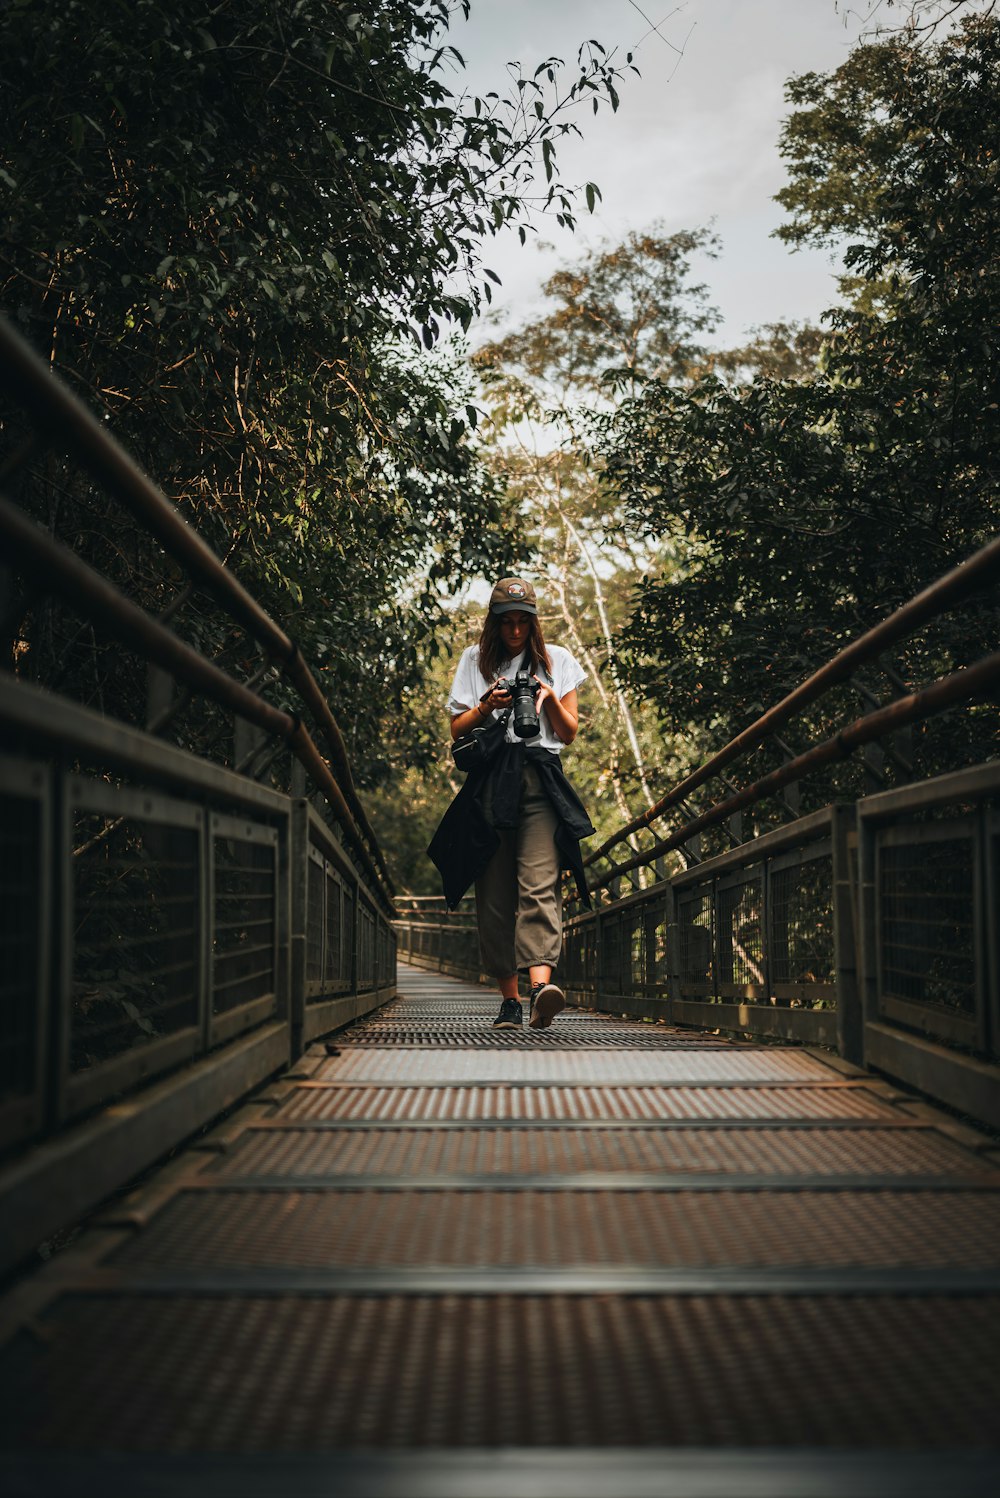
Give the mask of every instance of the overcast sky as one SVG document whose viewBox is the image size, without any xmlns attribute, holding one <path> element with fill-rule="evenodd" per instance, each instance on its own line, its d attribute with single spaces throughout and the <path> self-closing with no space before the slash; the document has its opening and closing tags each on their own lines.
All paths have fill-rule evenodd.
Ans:
<svg viewBox="0 0 1000 1498">
<path fill-rule="evenodd" d="M 518 322 L 540 307 L 540 285 L 556 266 L 603 239 L 617 244 L 630 229 L 644 229 L 660 219 L 668 233 L 713 222 L 724 243 L 720 259 L 695 266 L 724 318 L 715 340 L 721 345 L 737 344 L 751 326 L 781 319 L 815 320 L 835 298 L 834 263 L 828 252 L 790 251 L 770 236 L 783 217 L 772 197 L 786 179 L 776 142 L 786 109 L 782 85 L 791 74 L 835 69 L 856 42 L 873 0 L 711 0 L 637 0 L 637 4 L 663 35 L 654 34 L 632 0 L 472 0 L 472 20 L 455 23 L 451 38 L 467 60 L 466 82 L 473 91 L 504 90 L 506 62 L 518 58 L 527 71 L 552 52 L 572 61 L 579 43 L 592 36 L 622 54 L 633 49 L 642 75 L 624 84 L 619 112 L 579 113 L 584 139 L 560 145 L 560 164 L 567 181 L 596 180 L 604 195 L 592 218 L 584 213 L 575 236 L 542 221 L 540 235 L 553 248 L 520 247 L 515 237 L 487 243 L 485 260 L 504 280 L 494 299 L 506 323 Z"/>
</svg>

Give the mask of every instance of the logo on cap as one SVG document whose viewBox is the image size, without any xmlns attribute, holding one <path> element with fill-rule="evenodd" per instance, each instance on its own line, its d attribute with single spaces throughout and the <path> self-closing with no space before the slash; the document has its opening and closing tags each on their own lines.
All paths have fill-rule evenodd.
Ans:
<svg viewBox="0 0 1000 1498">
<path fill-rule="evenodd" d="M 526 590 L 520 583 L 511 583 L 507 590 L 508 596 L 520 598 L 526 596 Z"/>
</svg>

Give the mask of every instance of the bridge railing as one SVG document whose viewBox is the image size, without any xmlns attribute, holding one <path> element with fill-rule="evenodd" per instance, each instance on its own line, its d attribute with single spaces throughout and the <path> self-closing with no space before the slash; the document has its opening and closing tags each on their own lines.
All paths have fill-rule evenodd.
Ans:
<svg viewBox="0 0 1000 1498">
<path fill-rule="evenodd" d="M 442 896 L 399 896 L 396 901 L 397 917 L 395 925 L 399 958 L 421 968 L 445 972 L 476 982 L 480 976 L 480 958 L 474 898 L 466 896 L 453 910 L 449 910 Z"/>
<path fill-rule="evenodd" d="M 6 398 L 0 464 L 0 525 L 6 568 L 0 578 L 3 611 L 34 610 L 51 595 L 84 623 L 96 642 L 119 641 L 122 663 L 150 662 L 148 703 L 138 724 L 121 720 L 33 682 L 10 661 L 0 673 L 0 1004 L 5 1015 L 0 1050 L 0 1219 L 0 1266 L 12 1263 L 298 1056 L 307 1042 L 385 1001 L 395 989 L 394 905 L 382 855 L 357 795 L 339 728 L 293 642 L 239 583 L 107 432 L 1 320 L 0 385 Z M 182 584 L 159 619 L 138 605 L 7 496 L 32 497 L 40 453 L 59 454 L 67 476 L 114 498 L 158 538 Z M 173 627 L 196 585 L 218 603 L 229 620 L 265 659 L 247 682 L 183 641 Z M 162 736 L 206 701 L 221 709 L 198 754 Z M 277 680 L 296 705 L 272 701 Z M 308 716 L 329 757 L 323 756 L 303 720 Z"/>
<path fill-rule="evenodd" d="M 852 1062 L 871 1064 L 979 1118 L 1000 1125 L 1000 1010 L 997 945 L 1000 920 L 997 820 L 1000 766 L 996 760 L 794 815 L 798 783 L 870 746 L 884 745 L 906 775 L 912 768 L 895 747 L 900 731 L 940 713 L 996 701 L 1000 667 L 997 651 L 878 708 L 740 789 L 724 775 L 805 708 L 941 613 L 973 600 L 981 605 L 1000 574 L 1000 541 L 993 542 L 846 648 L 587 859 L 594 910 L 571 909 L 566 925 L 565 983 L 583 1002 L 686 1024 L 831 1046 Z M 787 825 L 741 840 L 743 813 L 781 795 Z M 695 811 L 687 798 L 714 780 L 728 793 Z M 706 857 L 703 836 L 731 843 Z M 688 867 L 668 874 L 665 860 L 681 856 Z"/>
</svg>

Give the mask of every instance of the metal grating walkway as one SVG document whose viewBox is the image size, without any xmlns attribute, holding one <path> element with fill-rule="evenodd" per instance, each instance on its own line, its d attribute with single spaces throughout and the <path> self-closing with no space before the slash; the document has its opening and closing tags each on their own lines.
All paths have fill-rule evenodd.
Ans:
<svg viewBox="0 0 1000 1498">
<path fill-rule="evenodd" d="M 571 1010 L 543 1035 L 492 1033 L 493 1001 L 478 988 L 403 968 L 400 998 L 335 1038 L 145 1183 L 0 1304 L 4 1493 L 381 1498 L 780 1498 L 993 1494 L 1000 1480 L 1000 1179 L 990 1141 L 820 1052 L 747 1044 Z"/>
</svg>

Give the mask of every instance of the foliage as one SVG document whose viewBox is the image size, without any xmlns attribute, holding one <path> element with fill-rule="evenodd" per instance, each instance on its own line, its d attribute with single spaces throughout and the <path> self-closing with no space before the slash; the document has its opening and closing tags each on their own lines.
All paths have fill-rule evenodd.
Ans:
<svg viewBox="0 0 1000 1498">
<path fill-rule="evenodd" d="M 5 83 L 0 100 L 0 299 L 30 338 L 90 401 L 253 590 L 281 617 L 297 608 L 303 644 L 329 664 L 329 686 L 348 722 L 358 701 L 353 737 L 370 776 L 382 772 L 380 720 L 391 715 L 419 664 L 417 645 L 441 619 L 441 599 L 461 572 L 497 564 L 507 555 L 500 495 L 472 440 L 475 417 L 455 361 L 435 366 L 406 349 L 416 339 L 430 349 L 448 324 L 467 329 L 497 278 L 480 264 L 482 242 L 504 225 L 527 230 L 539 209 L 572 226 L 576 199 L 557 172 L 557 145 L 583 103 L 618 105 L 619 73 L 596 42 L 582 48 L 575 73 L 553 58 L 515 80 L 510 96 L 455 97 L 445 79 L 462 61 L 448 40 L 451 0 L 185 0 L 94 6 L 73 0 L 52 7 L 19 0 L 0 17 Z M 53 459 L 37 463 L 25 502 L 66 540 L 154 609 L 167 601 L 155 549 Z M 21 669 L 49 681 L 70 649 L 83 696 L 125 713 L 139 676 L 118 685 L 100 649 L 77 650 L 76 628 L 35 606 L 15 623 Z M 196 600 L 178 626 L 205 648 L 224 654 L 233 642 Z"/>
<path fill-rule="evenodd" d="M 731 383 L 747 383 L 758 377 L 781 380 L 806 379 L 815 374 L 826 336 L 821 329 L 807 324 L 781 321 L 751 329 L 748 342 L 733 349 L 710 351 L 701 361 L 701 372 L 713 373 Z"/>
<path fill-rule="evenodd" d="M 622 503 L 639 534 L 670 549 L 678 563 L 670 573 L 645 577 L 625 638 L 629 679 L 653 696 L 666 723 L 702 716 L 719 746 L 847 642 L 987 541 L 996 530 L 998 465 L 997 323 L 1000 312 L 996 122 L 1000 103 L 1000 25 L 972 18 L 932 47 L 903 36 L 856 50 L 834 75 L 793 80 L 788 95 L 797 106 L 782 140 L 793 175 L 780 200 L 796 214 L 786 237 L 799 241 L 855 233 L 846 263 L 870 293 L 828 316 L 832 331 L 814 378 L 793 381 L 764 378 L 730 388 L 709 376 L 688 391 L 654 383 L 624 407 L 606 453 L 611 503 Z M 1000 622 L 995 600 L 983 598 L 912 641 L 893 663 L 900 682 L 910 688 L 981 655 L 994 644 Z M 920 733 L 917 764 L 928 770 L 988 754 L 992 719 L 984 711 Z M 856 695 L 842 695 L 793 731 L 808 738 L 866 706 Z M 894 689 L 886 676 L 871 674 L 868 685 L 883 701 Z"/>
<path fill-rule="evenodd" d="M 515 370 L 541 390 L 564 398 L 570 390 L 600 392 L 622 385 L 632 388 L 651 378 L 683 379 L 697 360 L 706 356 L 702 340 L 717 325 L 718 314 L 706 301 L 706 286 L 690 284 L 690 259 L 697 251 L 713 257 L 718 251 L 718 239 L 706 229 L 684 230 L 667 235 L 660 223 L 643 233 L 631 232 L 620 246 L 605 245 L 555 273 L 542 288 L 553 310 L 486 349 L 479 356 L 480 366 Z"/>
</svg>

